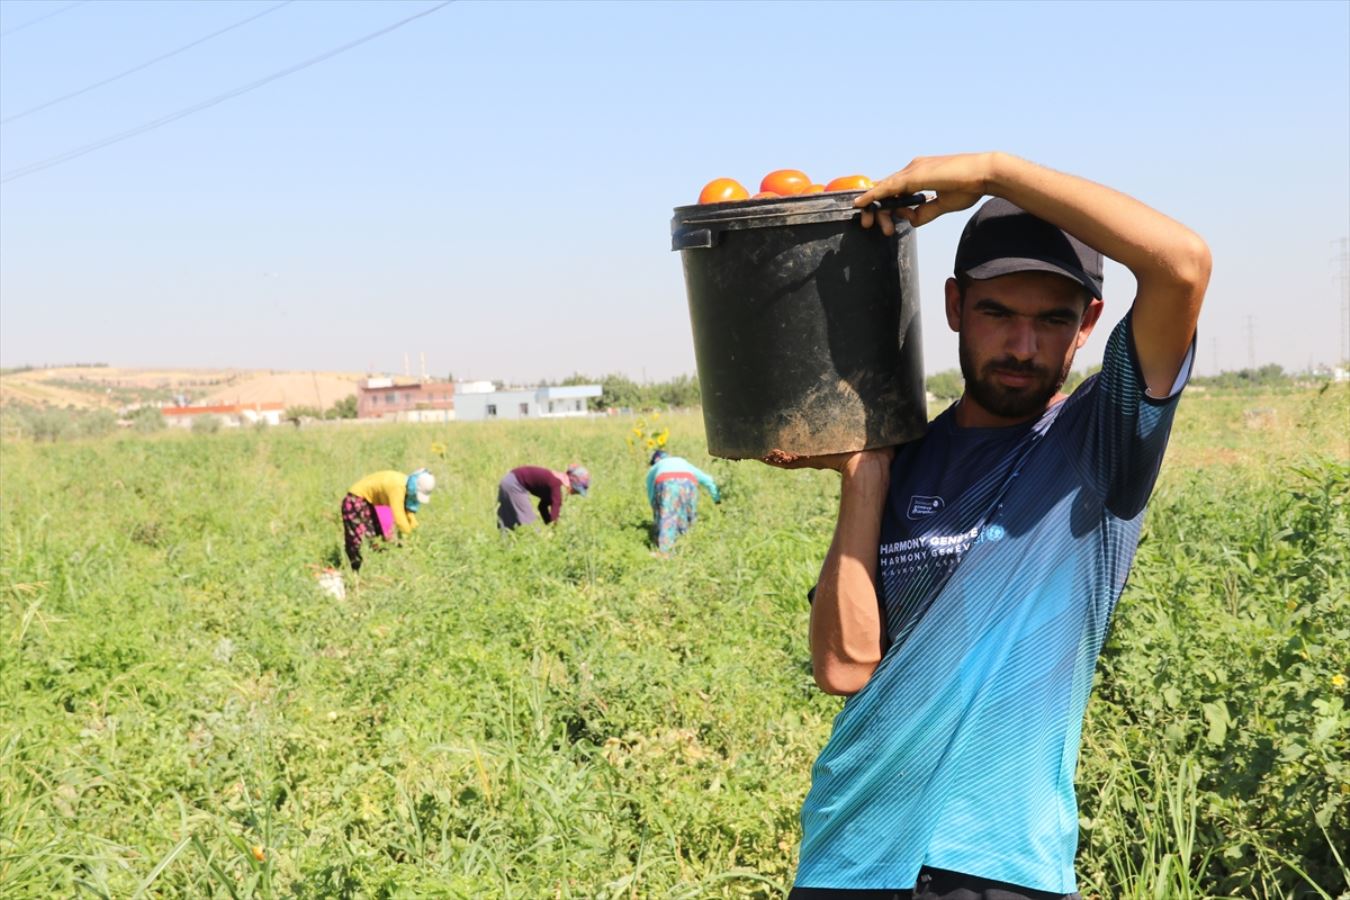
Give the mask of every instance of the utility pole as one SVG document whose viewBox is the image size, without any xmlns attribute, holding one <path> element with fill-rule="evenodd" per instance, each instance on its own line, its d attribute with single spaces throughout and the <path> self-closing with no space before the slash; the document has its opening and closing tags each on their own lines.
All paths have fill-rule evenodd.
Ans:
<svg viewBox="0 0 1350 900">
<path fill-rule="evenodd" d="M 1249 314 L 1246 318 L 1246 322 L 1248 342 L 1248 368 L 1254 372 L 1256 368 L 1255 341 L 1254 334 L 1254 317 Z"/>
<path fill-rule="evenodd" d="M 1350 238 L 1343 237 L 1333 243 L 1339 246 L 1339 254 L 1332 259 L 1339 263 L 1338 279 L 1340 291 L 1340 311 L 1341 315 L 1340 332 L 1340 355 L 1339 366 L 1345 366 L 1350 360 Z"/>
</svg>

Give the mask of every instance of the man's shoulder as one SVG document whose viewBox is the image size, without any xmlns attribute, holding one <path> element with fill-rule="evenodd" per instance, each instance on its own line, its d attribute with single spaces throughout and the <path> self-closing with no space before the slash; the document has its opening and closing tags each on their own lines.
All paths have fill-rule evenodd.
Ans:
<svg viewBox="0 0 1350 900">
<path fill-rule="evenodd" d="M 1048 417 L 1045 427 L 1047 435 L 1056 431 L 1062 433 L 1070 429 L 1072 423 L 1078 420 L 1082 413 L 1092 405 L 1092 398 L 1100 390 L 1101 378 L 1100 371 L 1086 377 L 1068 396 L 1046 412 L 1054 414 Z"/>
<path fill-rule="evenodd" d="M 902 453 L 913 453 L 933 443 L 932 438 L 941 435 L 950 431 L 958 405 L 955 401 L 929 421 L 920 435 L 897 446 L 897 456 Z"/>
</svg>

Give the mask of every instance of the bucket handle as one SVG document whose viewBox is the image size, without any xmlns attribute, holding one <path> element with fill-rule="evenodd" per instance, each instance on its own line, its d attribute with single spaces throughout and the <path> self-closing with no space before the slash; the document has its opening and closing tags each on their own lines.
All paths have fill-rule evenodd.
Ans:
<svg viewBox="0 0 1350 900">
<path fill-rule="evenodd" d="M 681 251 L 691 249 L 710 249 L 718 243 L 722 230 L 699 226 L 682 228 L 672 234 L 672 251 Z M 922 194 L 909 194 L 872 202 L 872 208 L 890 210 L 902 207 L 914 207 L 928 202 L 930 198 Z M 735 228 L 731 223 L 723 222 L 724 225 Z"/>
<path fill-rule="evenodd" d="M 672 250 L 679 251 L 690 249 L 709 249 L 716 245 L 719 233 L 705 227 L 690 228 L 682 229 L 672 235 Z"/>
<path fill-rule="evenodd" d="M 904 207 L 917 207 L 929 202 L 931 198 L 924 194 L 918 193 L 887 198 L 879 201 L 873 201 L 870 205 L 873 209 L 892 210 Z"/>
</svg>

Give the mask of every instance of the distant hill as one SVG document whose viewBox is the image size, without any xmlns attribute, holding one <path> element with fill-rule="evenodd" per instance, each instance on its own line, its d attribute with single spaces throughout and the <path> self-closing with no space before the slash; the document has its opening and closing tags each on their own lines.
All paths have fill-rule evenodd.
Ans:
<svg viewBox="0 0 1350 900">
<path fill-rule="evenodd" d="M 65 367 L 16 371 L 0 375 L 0 405 L 13 403 L 34 406 L 73 407 L 81 409 L 116 409 L 137 404 L 170 404 L 176 395 L 185 394 L 193 404 L 218 404 L 280 402 L 290 406 L 316 406 L 326 409 L 339 400 L 356 393 L 358 381 L 366 376 L 359 373 L 262 371 L 235 369 L 155 369 L 100 367 Z"/>
<path fill-rule="evenodd" d="M 269 402 L 283 402 L 287 407 L 308 406 L 326 410 L 341 399 L 357 394 L 357 381 L 366 376 L 310 372 L 305 372 L 255 374 L 244 377 L 207 395 L 196 403 L 205 405 L 243 404 Z"/>
</svg>

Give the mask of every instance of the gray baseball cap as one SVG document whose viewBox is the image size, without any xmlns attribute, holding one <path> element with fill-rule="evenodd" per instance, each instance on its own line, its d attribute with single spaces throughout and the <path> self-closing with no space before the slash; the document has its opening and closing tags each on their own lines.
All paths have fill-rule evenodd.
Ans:
<svg viewBox="0 0 1350 900">
<path fill-rule="evenodd" d="M 968 221 L 958 244 L 954 266 L 955 272 L 976 279 L 987 279 L 1022 271 L 1044 271 L 1064 276 L 1082 285 L 1095 298 L 1101 298 L 1103 286 L 1103 255 L 1071 235 L 1002 198 L 992 198 L 984 203 Z"/>
</svg>

